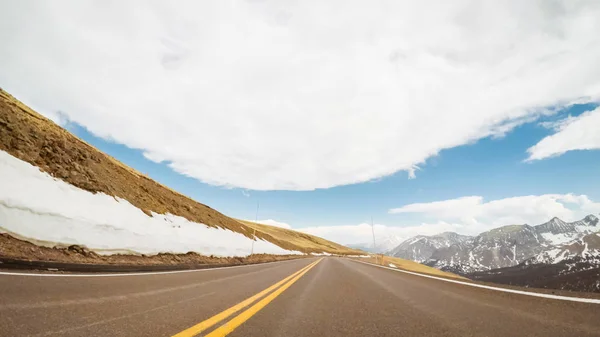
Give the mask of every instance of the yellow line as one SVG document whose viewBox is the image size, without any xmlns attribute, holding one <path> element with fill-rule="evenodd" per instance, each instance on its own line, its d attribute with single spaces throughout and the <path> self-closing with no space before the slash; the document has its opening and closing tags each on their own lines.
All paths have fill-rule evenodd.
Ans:
<svg viewBox="0 0 600 337">
<path fill-rule="evenodd" d="M 206 337 L 219 337 L 226 336 L 262 309 L 287 289 L 323 259 L 321 258 L 284 285 L 249 308 L 240 314 L 212 332 L 206 335 Z"/>
<path fill-rule="evenodd" d="M 225 319 L 249 305 L 286 282 L 295 276 L 310 268 L 320 261 L 319 260 L 310 264 L 271 286 L 258 293 L 212 317 L 193 326 L 183 331 L 172 336 L 173 337 L 189 337 L 194 336 L 209 328 L 219 322 Z"/>
</svg>

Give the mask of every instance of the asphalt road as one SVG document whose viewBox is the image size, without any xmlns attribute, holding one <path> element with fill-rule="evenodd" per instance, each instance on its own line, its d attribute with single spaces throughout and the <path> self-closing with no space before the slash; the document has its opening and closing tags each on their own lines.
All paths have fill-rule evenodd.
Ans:
<svg viewBox="0 0 600 337">
<path fill-rule="evenodd" d="M 174 336 L 190 336 L 200 331 L 199 336 L 278 336 L 583 336 L 600 336 L 600 304 L 577 303 L 480 289 L 398 272 L 339 258 L 313 258 L 260 265 L 167 274 L 114 276 L 36 276 L 0 275 L 0 336 Z M 260 292 L 271 287 L 264 295 Z"/>
</svg>

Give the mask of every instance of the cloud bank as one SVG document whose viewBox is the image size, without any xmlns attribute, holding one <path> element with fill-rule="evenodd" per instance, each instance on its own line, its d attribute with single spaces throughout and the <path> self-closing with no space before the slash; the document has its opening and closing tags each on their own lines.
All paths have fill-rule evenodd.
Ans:
<svg viewBox="0 0 600 337">
<path fill-rule="evenodd" d="M 395 236 L 404 239 L 417 235 L 432 235 L 447 231 L 452 231 L 468 235 L 476 235 L 484 231 L 500 226 L 518 224 L 538 225 L 545 222 L 556 216 L 566 221 L 573 221 L 582 219 L 586 215 L 600 213 L 600 202 L 595 202 L 585 195 L 565 194 L 546 194 L 538 195 L 520 196 L 486 201 L 480 196 L 470 196 L 434 202 L 409 204 L 398 208 L 390 209 L 388 213 L 397 214 L 409 213 L 418 215 L 423 221 L 412 224 L 407 224 L 400 226 L 377 224 L 374 229 L 377 241 L 383 240 L 389 236 Z M 310 227 L 297 229 L 304 232 L 321 236 L 327 239 L 344 244 L 372 243 L 371 225 L 364 223 L 359 225 Z"/>
<path fill-rule="evenodd" d="M 174 170 L 209 184 L 257 190 L 310 190 L 367 181 L 405 170 L 412 179 L 418 167 L 437 152 L 488 137 L 500 135 L 549 111 L 543 107 L 598 100 L 600 91 L 600 1 L 491 1 L 383 2 L 339 1 L 315 2 L 296 1 L 170 2 L 58 1 L 2 1 L 0 15 L 0 86 L 56 121 L 63 116 L 87 128 L 96 135 L 143 151 L 149 160 L 166 163 Z M 573 137 L 559 135 L 536 145 L 530 153 L 533 160 L 581 147 Z"/>
</svg>

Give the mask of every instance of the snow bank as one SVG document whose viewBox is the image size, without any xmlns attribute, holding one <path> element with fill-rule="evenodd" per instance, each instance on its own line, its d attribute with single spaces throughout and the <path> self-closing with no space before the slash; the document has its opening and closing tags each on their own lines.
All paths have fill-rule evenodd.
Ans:
<svg viewBox="0 0 600 337">
<path fill-rule="evenodd" d="M 600 221 L 596 226 L 586 225 L 580 225 L 575 227 L 576 232 L 562 233 L 557 234 L 549 233 L 543 233 L 541 234 L 544 239 L 555 245 L 571 243 L 576 241 L 585 235 L 600 231 Z"/>
<path fill-rule="evenodd" d="M 31 241 L 51 246 L 58 244 L 68 245 L 75 244 L 82 245 L 103 254 L 130 252 L 145 254 L 154 254 L 162 252 L 177 253 L 196 252 L 204 255 L 227 256 L 247 256 L 251 252 L 252 240 L 238 233 L 224 229 L 211 228 L 203 224 L 191 222 L 179 216 L 154 214 L 151 218 L 127 201 L 100 193 L 94 194 L 53 178 L 35 167 L 0 150 L 0 231 L 8 232 Z M 254 244 L 254 253 L 280 254 L 302 254 L 298 252 L 285 250 L 271 243 L 258 239 Z"/>
<path fill-rule="evenodd" d="M 325 252 L 317 253 L 313 253 L 315 252 L 311 253 L 310 254 L 310 255 L 317 256 L 333 256 L 333 254 Z"/>
</svg>

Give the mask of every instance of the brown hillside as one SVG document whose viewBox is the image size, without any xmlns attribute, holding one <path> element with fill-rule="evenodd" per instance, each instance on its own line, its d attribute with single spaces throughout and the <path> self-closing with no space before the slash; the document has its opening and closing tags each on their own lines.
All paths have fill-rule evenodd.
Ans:
<svg viewBox="0 0 600 337">
<path fill-rule="evenodd" d="M 257 236 L 287 249 L 308 253 L 313 252 L 326 252 L 340 254 L 358 254 L 362 253 L 310 235 L 288 230 L 278 229 L 272 231 L 269 227 L 252 224 L 252 229 L 249 225 L 226 216 L 207 206 L 197 202 L 158 183 L 94 148 L 51 121 L 32 110 L 0 88 L 0 149 L 18 158 L 34 165 L 53 176 L 80 188 L 95 193 L 99 192 L 125 199 L 148 214 L 152 212 L 164 214 L 169 213 L 184 217 L 191 221 L 228 229 L 250 237 L 255 227 Z"/>
</svg>

